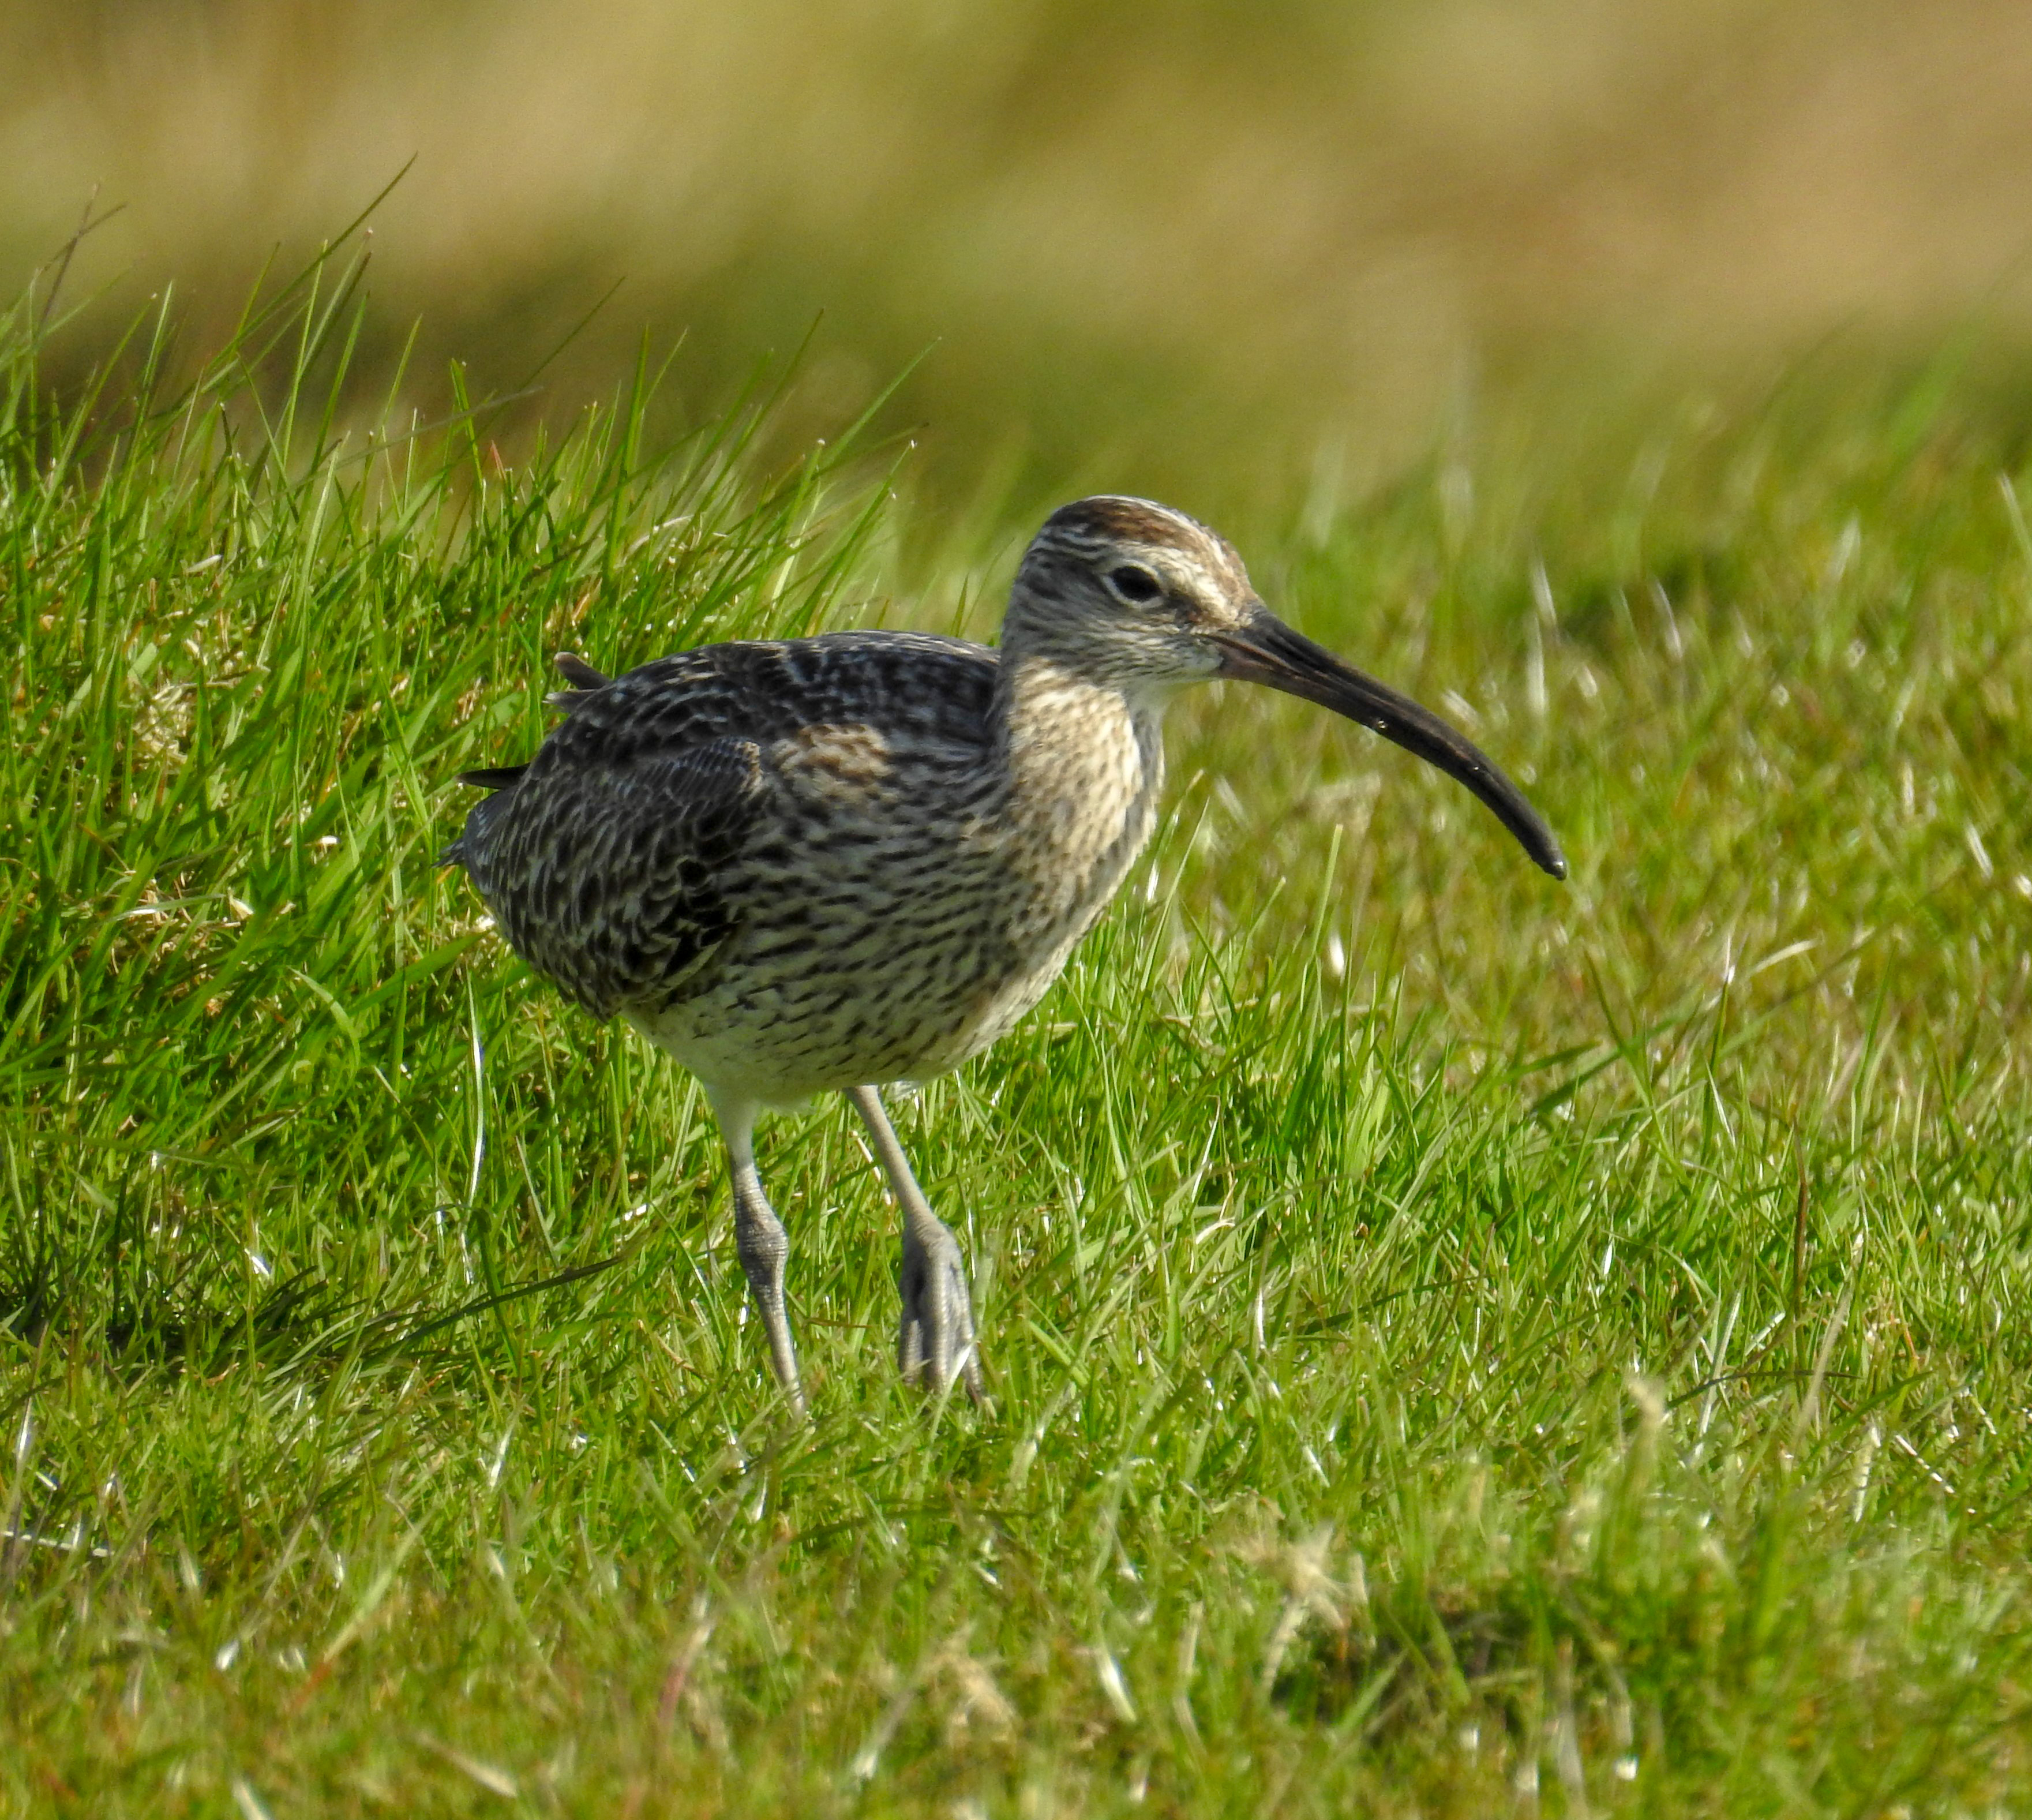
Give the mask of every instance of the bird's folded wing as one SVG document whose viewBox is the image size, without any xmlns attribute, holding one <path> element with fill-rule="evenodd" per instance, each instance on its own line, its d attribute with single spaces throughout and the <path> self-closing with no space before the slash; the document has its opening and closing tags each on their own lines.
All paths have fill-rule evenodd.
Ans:
<svg viewBox="0 0 2032 1820">
<path fill-rule="evenodd" d="M 549 749 L 514 786 L 476 807 L 461 843 L 464 860 L 510 944 L 537 970 L 601 1018 L 628 1007 L 659 1008 L 695 989 L 738 919 L 727 889 L 762 794 L 760 752 L 753 741 L 725 737 L 674 750 L 634 750 L 624 756 Z"/>
</svg>

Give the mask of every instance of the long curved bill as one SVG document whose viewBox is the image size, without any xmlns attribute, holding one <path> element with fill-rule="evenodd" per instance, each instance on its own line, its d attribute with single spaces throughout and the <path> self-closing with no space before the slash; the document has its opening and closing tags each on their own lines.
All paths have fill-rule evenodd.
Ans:
<svg viewBox="0 0 2032 1820">
<path fill-rule="evenodd" d="M 1328 651 L 1297 633 L 1260 604 L 1242 627 L 1216 636 L 1223 655 L 1220 676 L 1258 682 L 1320 704 L 1372 730 L 1459 780 L 1496 814 L 1538 866 L 1556 880 L 1566 876 L 1566 862 L 1558 839 L 1508 777 L 1457 730 L 1405 695 L 1353 668 Z"/>
</svg>

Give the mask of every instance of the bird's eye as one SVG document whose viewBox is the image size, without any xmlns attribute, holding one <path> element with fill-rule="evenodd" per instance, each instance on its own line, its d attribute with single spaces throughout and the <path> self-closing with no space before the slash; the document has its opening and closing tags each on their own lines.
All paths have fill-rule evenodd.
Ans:
<svg viewBox="0 0 2032 1820">
<path fill-rule="evenodd" d="M 1119 598 L 1133 603 L 1146 604 L 1155 600 L 1163 592 L 1162 585 L 1156 576 L 1145 568 L 1131 565 L 1116 567 L 1105 576 L 1108 588 Z"/>
</svg>

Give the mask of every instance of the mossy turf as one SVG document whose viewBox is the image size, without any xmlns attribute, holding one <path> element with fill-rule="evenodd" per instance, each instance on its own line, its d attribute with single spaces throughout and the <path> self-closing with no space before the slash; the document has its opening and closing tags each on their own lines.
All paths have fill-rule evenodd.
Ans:
<svg viewBox="0 0 2032 1820">
<path fill-rule="evenodd" d="M 774 1121 L 762 1157 L 787 1224 L 812 1421 L 788 1420 L 745 1311 L 712 1121 L 685 1078 L 532 982 L 433 857 L 465 813 L 454 773 L 532 749 L 557 647 L 615 669 L 684 644 L 834 623 L 950 622 L 963 584 L 984 634 L 1007 565 L 948 566 L 903 599 L 882 592 L 911 527 L 851 450 L 765 471 L 746 415 L 652 450 L 632 395 L 508 465 L 476 425 L 334 427 L 346 309 L 299 292 L 189 382 L 143 341 L 95 398 L 54 412 L 36 384 L 37 305 L 13 319 L 0 407 L 0 1807 L 13 1814 L 1315 1814 L 2016 1812 L 2029 1804 L 2032 1142 L 2026 1014 L 2032 977 L 2032 559 L 2016 451 L 1924 386 L 1663 417 L 1633 453 L 1553 457 L 1535 427 L 1462 445 L 1387 492 L 1236 531 L 1265 596 L 1294 622 L 1458 719 L 1529 785 L 1574 865 L 1554 886 L 1453 785 L 1317 710 L 1235 690 L 1179 713 L 1167 832 L 1041 1010 L 992 1053 L 902 1108 L 902 1135 L 974 1265 L 994 1407 L 928 1405 L 893 1379 L 894 1217 L 842 1107 Z"/>
</svg>

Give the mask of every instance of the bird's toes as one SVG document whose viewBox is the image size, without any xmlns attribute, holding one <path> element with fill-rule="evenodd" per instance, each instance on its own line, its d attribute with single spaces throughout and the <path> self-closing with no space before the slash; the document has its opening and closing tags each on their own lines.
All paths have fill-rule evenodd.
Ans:
<svg viewBox="0 0 2032 1820">
<path fill-rule="evenodd" d="M 939 1240 L 906 1259 L 902 1285 L 903 1306 L 898 1347 L 899 1370 L 906 1380 L 931 1392 L 944 1391 L 958 1377 L 974 1401 L 983 1400 L 984 1391 L 962 1258 L 951 1233 L 942 1233 Z"/>
<path fill-rule="evenodd" d="M 926 1363 L 924 1325 L 910 1302 L 906 1299 L 901 1319 L 898 1337 L 898 1361 L 899 1373 L 906 1383 L 921 1385 L 924 1376 Z"/>
<path fill-rule="evenodd" d="M 958 1376 L 973 1402 L 983 1402 L 984 1396 L 978 1346 L 966 1282 L 955 1245 L 941 1306 L 943 1351 L 939 1384 L 942 1388 Z"/>
</svg>

